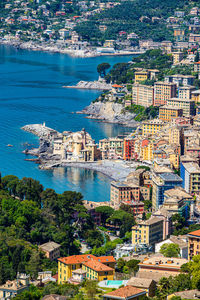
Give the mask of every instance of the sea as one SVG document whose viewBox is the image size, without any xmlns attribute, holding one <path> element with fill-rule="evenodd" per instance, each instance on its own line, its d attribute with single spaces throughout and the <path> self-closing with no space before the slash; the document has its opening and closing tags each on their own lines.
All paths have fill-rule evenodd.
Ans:
<svg viewBox="0 0 200 300">
<path fill-rule="evenodd" d="M 18 176 L 19 178 L 30 177 L 40 181 L 44 188 L 52 188 L 58 193 L 70 190 L 81 192 L 85 200 L 96 201 L 109 201 L 110 179 L 102 174 L 98 172 L 90 170 L 72 167 L 62 168 L 56 168 L 53 170 L 40 170 L 35 162 L 25 161 L 26 156 L 22 152 L 28 143 L 33 147 L 38 147 L 38 138 L 29 133 L 22 131 L 21 127 L 27 124 L 40 123 L 45 122 L 47 126 L 55 129 L 60 132 L 65 130 L 78 131 L 84 128 L 88 131 L 97 143 L 99 139 L 123 134 L 131 130 L 123 126 L 105 123 L 88 119 L 83 115 L 73 113 L 79 111 L 89 104 L 93 100 L 97 98 L 100 93 L 99 91 L 68 89 L 62 88 L 63 85 L 73 85 L 82 80 L 98 80 L 97 65 L 103 62 L 108 62 L 112 67 L 115 63 L 122 62 L 127 62 L 131 60 L 132 56 L 106 56 L 90 58 L 75 58 L 67 55 L 56 53 L 49 53 L 16 49 L 10 46 L 0 45 L 0 139 L 1 143 L 0 150 L 0 171 L 2 176 L 12 174 Z M 9 144 L 14 147 L 8 147 Z"/>
</svg>

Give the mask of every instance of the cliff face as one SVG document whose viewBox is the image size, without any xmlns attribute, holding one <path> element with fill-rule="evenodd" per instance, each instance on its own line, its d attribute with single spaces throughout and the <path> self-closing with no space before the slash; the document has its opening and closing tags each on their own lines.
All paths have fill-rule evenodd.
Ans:
<svg viewBox="0 0 200 300">
<path fill-rule="evenodd" d="M 122 104 L 110 102 L 94 102 L 96 103 L 92 103 L 80 112 L 88 115 L 88 118 L 94 119 L 98 119 L 106 122 L 113 123 L 121 124 L 126 126 L 135 127 L 138 123 L 134 120 L 135 114 L 134 114 L 127 112 L 124 113 Z"/>
</svg>

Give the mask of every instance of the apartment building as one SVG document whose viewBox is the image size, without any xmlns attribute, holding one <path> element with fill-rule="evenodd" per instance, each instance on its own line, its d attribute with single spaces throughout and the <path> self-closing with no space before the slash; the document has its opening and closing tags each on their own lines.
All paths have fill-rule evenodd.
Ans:
<svg viewBox="0 0 200 300">
<path fill-rule="evenodd" d="M 114 137 L 112 138 L 110 138 L 99 140 L 99 148 L 102 154 L 102 159 L 114 159 L 123 158 L 123 155 L 124 141 L 122 138 Z"/>
<path fill-rule="evenodd" d="M 189 99 L 172 98 L 171 98 L 167 100 L 167 106 L 171 106 L 175 107 L 180 108 L 183 110 L 183 116 L 190 117 L 188 116 L 195 115 L 195 102 L 193 100 Z"/>
<path fill-rule="evenodd" d="M 117 209 L 118 207 L 119 209 L 120 204 L 125 201 L 133 201 L 131 200 L 138 202 L 140 201 L 140 190 L 139 186 L 132 184 L 127 184 L 122 182 L 118 182 L 112 181 L 111 183 L 110 202 L 111 206 L 112 206 Z"/>
<path fill-rule="evenodd" d="M 174 83 L 178 86 L 177 87 L 181 85 L 192 86 L 194 82 L 195 77 L 191 75 L 186 75 L 178 74 L 174 74 L 176 75 L 171 75 L 165 76 L 164 82 L 165 81 L 167 83 Z"/>
<path fill-rule="evenodd" d="M 132 244 L 141 244 L 152 245 L 152 247 L 156 243 L 163 240 L 163 220 L 159 218 L 155 217 L 153 217 L 148 220 L 144 221 L 143 221 L 132 227 Z"/>
<path fill-rule="evenodd" d="M 200 230 L 198 230 L 188 233 L 187 238 L 188 236 L 188 259 L 191 260 L 193 256 L 198 255 L 200 254 Z"/>
<path fill-rule="evenodd" d="M 198 195 L 200 192 L 200 168 L 198 164 L 196 163 L 181 163 L 180 169 L 180 173 L 181 177 L 183 180 L 183 187 L 188 193 L 193 194 L 197 193 Z"/>
<path fill-rule="evenodd" d="M 150 72 L 147 70 L 143 70 L 141 71 L 136 71 L 135 74 L 135 82 L 136 84 L 147 80 L 150 79 Z"/>
<path fill-rule="evenodd" d="M 137 84 L 137 83 L 133 85 L 132 90 L 132 103 L 146 107 L 153 105 L 154 93 L 154 87 L 152 86 Z"/>
<path fill-rule="evenodd" d="M 182 117 L 183 113 L 183 110 L 180 108 L 172 106 L 164 105 L 165 106 L 160 106 L 159 109 L 159 119 L 166 122 L 171 122 L 173 118 L 174 119 L 180 117 Z"/>
<path fill-rule="evenodd" d="M 194 62 L 194 72 L 200 73 L 200 61 L 198 62 Z"/>
<path fill-rule="evenodd" d="M 148 121 L 144 121 L 142 124 L 142 135 L 144 136 L 150 134 L 155 134 L 162 129 L 165 125 L 165 124 L 162 120 L 156 119 L 155 119 Z"/>
<path fill-rule="evenodd" d="M 183 52 L 172 52 L 173 59 L 173 63 L 174 65 L 179 63 L 183 58 L 184 56 Z"/>
<path fill-rule="evenodd" d="M 183 180 L 176 174 L 172 173 L 168 173 L 156 174 L 154 173 L 152 177 L 153 190 L 152 199 L 153 209 L 156 210 L 160 207 L 159 206 L 163 204 L 164 200 L 164 192 L 177 186 L 182 186 L 182 184 Z"/>
<path fill-rule="evenodd" d="M 178 98 L 183 99 L 192 99 L 192 95 L 195 90 L 195 87 L 194 86 L 190 86 L 184 85 L 186 86 L 180 86 L 178 89 Z"/>
<path fill-rule="evenodd" d="M 168 99 L 175 97 L 176 97 L 176 93 L 177 87 L 175 83 L 169 83 L 163 82 L 159 81 L 161 82 L 156 82 L 154 85 L 154 106 L 166 105 Z"/>
<path fill-rule="evenodd" d="M 134 158 L 135 157 L 134 152 L 135 144 L 135 140 L 132 138 L 127 137 L 127 138 L 124 139 L 124 144 L 123 155 L 123 159 L 126 160 L 130 160 Z"/>
<path fill-rule="evenodd" d="M 200 90 L 195 90 L 194 91 L 193 90 L 191 94 L 191 98 L 194 102 L 195 100 L 195 103 L 200 103 Z"/>
</svg>

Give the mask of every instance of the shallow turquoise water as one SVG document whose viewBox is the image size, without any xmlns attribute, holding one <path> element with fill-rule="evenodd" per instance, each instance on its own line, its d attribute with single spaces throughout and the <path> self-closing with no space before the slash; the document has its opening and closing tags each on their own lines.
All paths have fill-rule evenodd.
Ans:
<svg viewBox="0 0 200 300">
<path fill-rule="evenodd" d="M 92 136 L 97 141 L 101 138 L 118 135 L 128 130 L 121 126 L 101 123 L 87 119 L 82 115 L 72 114 L 72 112 L 80 110 L 90 103 L 94 99 L 98 96 L 99 92 L 68 89 L 63 89 L 62 86 L 76 83 L 80 80 L 94 80 L 98 78 L 96 70 L 97 65 L 102 62 L 108 62 L 112 65 L 118 62 L 128 62 L 132 57 L 115 57 L 79 58 L 72 58 L 66 55 L 26 51 L 4 46 L 0 46 L 0 110 L 1 114 L 0 123 L 0 138 L 1 142 L 0 155 L 0 170 L 3 176 L 9 174 L 14 174 L 21 178 L 25 176 L 34 178 L 38 180 L 46 187 L 54 188 L 57 192 L 61 193 L 65 190 L 74 190 L 82 192 L 85 199 L 96 201 L 104 201 L 109 199 L 109 179 L 101 174 L 93 171 L 75 168 L 59 168 L 52 171 L 45 171 L 39 170 L 37 165 L 32 162 L 23 161 L 25 157 L 21 152 L 24 148 L 23 144 L 27 142 L 37 146 L 39 140 L 31 134 L 23 132 L 20 127 L 26 124 L 46 122 L 47 126 L 54 128 L 59 131 L 69 130 L 74 131 L 80 130 L 84 127 Z M 12 148 L 7 147 L 7 144 L 13 144 Z"/>
</svg>

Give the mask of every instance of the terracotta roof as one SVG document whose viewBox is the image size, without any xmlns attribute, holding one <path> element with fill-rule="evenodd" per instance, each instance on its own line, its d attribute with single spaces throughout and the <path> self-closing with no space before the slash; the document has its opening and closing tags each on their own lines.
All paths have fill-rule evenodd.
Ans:
<svg viewBox="0 0 200 300">
<path fill-rule="evenodd" d="M 85 264 L 85 266 L 90 268 L 96 271 L 113 271 L 114 269 L 107 266 L 102 263 L 97 261 L 98 260 L 90 260 L 88 261 L 83 263 L 84 266 Z"/>
<path fill-rule="evenodd" d="M 192 235 L 200 237 L 200 230 L 198 230 L 188 233 L 188 235 Z"/>
<path fill-rule="evenodd" d="M 131 277 L 128 282 L 127 285 L 133 286 L 139 288 L 144 288 L 142 289 L 149 288 L 152 283 L 153 279 L 145 278 Z"/>
<path fill-rule="evenodd" d="M 102 256 L 100 257 L 95 257 L 96 260 L 102 263 L 116 262 L 115 258 L 112 256 Z"/>
<path fill-rule="evenodd" d="M 145 295 L 146 293 L 146 292 L 140 289 L 136 288 L 132 286 L 126 285 L 128 286 L 123 287 L 109 293 L 103 295 L 103 297 L 110 299 L 109 298 L 113 299 L 112 298 L 112 297 L 118 299 L 127 299 L 129 297 L 134 296 L 136 297 L 140 295 Z"/>
<path fill-rule="evenodd" d="M 149 143 L 149 141 L 147 140 L 143 140 L 141 144 L 142 147 L 144 147 L 148 145 Z"/>
<path fill-rule="evenodd" d="M 60 261 L 66 264 L 79 264 L 87 261 L 91 259 L 95 259 L 96 257 L 94 255 L 90 255 L 87 254 L 83 255 L 75 255 L 67 257 L 59 258 L 57 259 Z"/>
<path fill-rule="evenodd" d="M 124 86 L 122 86 L 117 84 L 113 84 L 112 87 L 114 87 L 119 88 L 117 87 L 121 88 Z"/>
<path fill-rule="evenodd" d="M 116 262 L 115 258 L 112 256 L 105 256 L 97 257 L 93 255 L 89 254 L 86 254 L 82 255 L 75 255 L 67 257 L 59 258 L 57 259 L 60 261 L 66 264 L 78 264 L 92 260 L 95 261 L 99 261 L 97 262 L 103 263 Z"/>
</svg>

